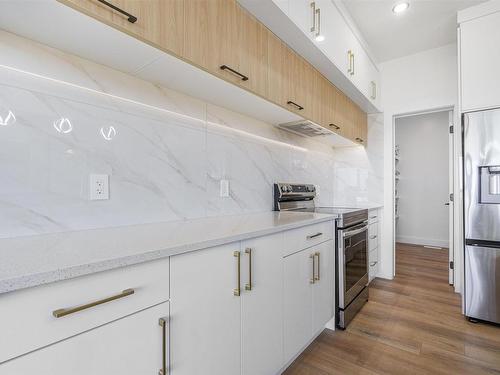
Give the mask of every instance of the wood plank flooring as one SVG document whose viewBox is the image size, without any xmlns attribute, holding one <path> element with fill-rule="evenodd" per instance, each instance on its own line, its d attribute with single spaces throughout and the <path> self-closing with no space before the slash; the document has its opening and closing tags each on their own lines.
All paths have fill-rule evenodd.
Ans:
<svg viewBox="0 0 500 375">
<path fill-rule="evenodd" d="M 344 332 L 325 330 L 286 371 L 284 375 L 377 374 L 478 374 L 500 374 L 500 327 L 491 325 L 470 323 L 462 316 L 460 296 L 448 285 L 448 251 L 424 248 L 420 246 L 397 244 L 397 274 L 394 280 L 375 279 L 370 286 L 370 299 Z"/>
</svg>

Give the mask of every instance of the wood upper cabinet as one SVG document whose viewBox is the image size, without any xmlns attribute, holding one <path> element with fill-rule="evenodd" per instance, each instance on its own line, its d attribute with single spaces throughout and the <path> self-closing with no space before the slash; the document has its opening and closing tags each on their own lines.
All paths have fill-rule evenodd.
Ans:
<svg viewBox="0 0 500 375">
<path fill-rule="evenodd" d="M 355 132 L 354 137 L 353 137 L 356 142 L 361 144 L 366 145 L 367 141 L 367 114 L 358 107 L 359 106 L 354 105 L 355 107 Z"/>
<path fill-rule="evenodd" d="M 122 13 L 96 0 L 57 0 L 158 48 L 175 55 L 231 83 L 239 86 L 353 141 L 359 138 L 366 140 L 366 114 L 358 113 L 360 109 L 308 62 L 277 37 L 252 15 L 233 0 L 109 0 L 113 5 L 137 18 L 136 22 L 129 22 L 128 17 Z"/>
<path fill-rule="evenodd" d="M 171 0 L 167 1 L 155 0 L 109 0 L 110 3 L 121 10 L 136 18 L 135 22 L 125 14 L 102 3 L 96 0 L 58 0 L 58 1 L 131 35 L 145 42 L 169 51 L 179 56 L 183 53 L 184 13 L 184 0 Z"/>
<path fill-rule="evenodd" d="M 184 14 L 185 30 L 184 40 L 185 48 L 183 58 L 230 82 L 241 86 L 264 97 L 268 96 L 267 83 L 267 38 L 269 31 L 249 13 L 232 0 L 190 0 L 185 2 Z"/>
</svg>

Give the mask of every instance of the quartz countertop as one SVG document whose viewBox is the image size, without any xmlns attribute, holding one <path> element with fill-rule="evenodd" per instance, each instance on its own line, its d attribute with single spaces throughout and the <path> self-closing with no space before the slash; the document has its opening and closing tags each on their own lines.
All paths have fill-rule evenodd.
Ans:
<svg viewBox="0 0 500 375">
<path fill-rule="evenodd" d="M 0 293 L 4 293 L 35 286 L 135 264 L 251 238 L 266 235 L 307 225 L 336 219 L 332 215 L 312 213 L 292 212 L 266 212 L 259 213 L 137 225 L 11 238 L 0 239 Z"/>
</svg>

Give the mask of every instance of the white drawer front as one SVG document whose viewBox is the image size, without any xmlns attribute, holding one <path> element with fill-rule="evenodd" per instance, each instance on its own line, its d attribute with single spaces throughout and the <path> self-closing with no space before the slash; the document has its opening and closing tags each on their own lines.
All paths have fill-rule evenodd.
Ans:
<svg viewBox="0 0 500 375">
<path fill-rule="evenodd" d="M 9 339 L 0 341 L 0 363 L 9 359 L 90 329 L 169 299 L 169 258 L 99 273 L 0 295 L 1 316 L 0 329 L 3 337 Z M 55 310 L 73 308 L 114 296 L 122 297 L 57 318 L 52 314 Z M 122 294 L 123 290 L 134 289 L 134 294 Z"/>
<path fill-rule="evenodd" d="M 376 276 L 378 272 L 378 265 L 379 267 L 378 260 L 378 251 L 377 249 L 375 250 L 370 252 L 369 255 L 369 268 L 368 266 L 369 281 L 373 280 Z"/>
<path fill-rule="evenodd" d="M 370 251 L 378 247 L 378 223 L 373 223 L 375 224 L 370 224 L 368 228 L 368 243 L 369 251 Z"/>
<path fill-rule="evenodd" d="M 301 250 L 329 240 L 333 239 L 334 229 L 334 220 L 321 223 L 315 224 L 295 229 L 284 232 L 284 252 L 283 257 Z"/>
<path fill-rule="evenodd" d="M 377 248 L 369 252 L 369 261 L 370 265 L 374 262 L 378 262 L 378 250 Z"/>
<path fill-rule="evenodd" d="M 373 210 L 369 210 L 368 216 L 369 224 L 378 222 L 379 220 L 379 214 L 377 209 L 371 209 Z"/>
</svg>

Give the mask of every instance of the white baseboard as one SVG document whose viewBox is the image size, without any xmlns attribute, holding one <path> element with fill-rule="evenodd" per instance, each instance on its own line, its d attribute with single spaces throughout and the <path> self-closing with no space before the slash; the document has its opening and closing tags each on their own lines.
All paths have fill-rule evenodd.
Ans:
<svg viewBox="0 0 500 375">
<path fill-rule="evenodd" d="M 396 242 L 426 246 L 434 246 L 446 248 L 449 248 L 449 240 L 431 239 L 418 237 L 406 236 L 397 236 L 396 238 Z"/>
</svg>

